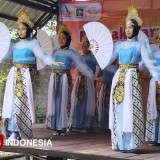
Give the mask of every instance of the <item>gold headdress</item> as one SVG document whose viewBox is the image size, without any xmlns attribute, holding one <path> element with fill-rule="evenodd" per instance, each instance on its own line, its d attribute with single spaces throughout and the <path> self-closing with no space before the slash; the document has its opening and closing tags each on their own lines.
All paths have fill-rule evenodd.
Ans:
<svg viewBox="0 0 160 160">
<path fill-rule="evenodd" d="M 160 36 L 160 27 L 155 33 L 155 37 L 157 40 Z"/>
<path fill-rule="evenodd" d="M 126 18 L 126 24 L 132 25 L 136 25 L 132 23 L 134 22 L 131 21 L 131 19 L 133 19 L 137 22 L 138 26 L 141 26 L 143 22 L 142 20 L 138 15 L 138 11 L 134 6 L 130 6 L 128 9 L 128 14 Z"/>
<path fill-rule="evenodd" d="M 88 39 L 85 33 L 82 38 L 82 43 L 87 41 L 88 43 Z"/>
<path fill-rule="evenodd" d="M 33 23 L 30 21 L 29 16 L 25 13 L 27 12 L 21 11 L 18 15 L 18 19 L 17 23 L 19 24 L 24 23 L 28 24 L 31 28 L 33 27 Z"/>
<path fill-rule="evenodd" d="M 68 27 L 64 24 L 60 23 L 57 25 L 58 31 L 59 32 L 62 30 L 66 29 Z"/>
<path fill-rule="evenodd" d="M 82 46 L 87 47 L 89 47 L 90 44 L 88 39 L 85 33 L 82 38 Z"/>
<path fill-rule="evenodd" d="M 67 27 L 65 24 L 59 23 L 61 24 L 58 24 L 57 28 L 58 26 L 58 34 L 64 31 L 68 32 L 68 33 L 71 37 L 71 32 Z"/>
</svg>

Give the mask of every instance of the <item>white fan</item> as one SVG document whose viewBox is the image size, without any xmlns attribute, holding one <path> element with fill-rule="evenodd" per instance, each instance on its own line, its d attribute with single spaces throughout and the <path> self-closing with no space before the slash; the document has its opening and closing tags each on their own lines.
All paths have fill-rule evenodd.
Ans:
<svg viewBox="0 0 160 160">
<path fill-rule="evenodd" d="M 53 44 L 55 49 L 59 49 L 60 45 L 59 47 L 58 40 L 58 35 L 56 34 L 57 35 L 53 35 L 52 39 L 53 37 Z M 72 49 L 76 50 L 75 46 L 72 40 L 69 48 Z"/>
<path fill-rule="evenodd" d="M 144 32 L 140 30 L 138 36 L 138 41 L 142 41 L 141 42 L 145 41 L 149 42 L 148 38 Z M 142 59 L 139 63 L 139 69 L 142 71 L 146 69 L 146 65 L 145 67 L 144 63 Z"/>
<path fill-rule="evenodd" d="M 102 70 L 103 69 L 106 67 L 110 60 L 112 56 L 113 48 L 113 43 L 112 36 L 110 32 L 107 27 L 102 24 L 98 22 L 89 22 L 83 26 L 84 29 L 88 39 L 91 45 L 92 43 L 93 47 L 91 50 L 94 55 L 96 58 Z"/>
<path fill-rule="evenodd" d="M 47 54 L 51 54 L 52 56 L 53 46 L 52 48 L 52 43 L 50 38 L 45 31 L 38 29 L 37 32 L 37 39 L 40 43 L 40 47 L 41 46 L 43 51 Z M 41 70 L 42 69 L 46 66 L 43 62 L 43 61 L 38 58 L 37 59 L 37 70 Z"/>
<path fill-rule="evenodd" d="M 0 23 L 0 57 L 4 57 L 6 55 L 9 50 L 11 38 L 10 39 L 10 34 L 9 30 L 5 24 L 1 22 Z"/>
<path fill-rule="evenodd" d="M 138 41 L 148 41 L 149 42 L 147 35 L 142 31 L 140 29 L 138 36 Z"/>
<path fill-rule="evenodd" d="M 152 52 L 160 48 L 159 47 L 157 44 L 156 44 L 150 44 L 150 47 Z"/>
</svg>

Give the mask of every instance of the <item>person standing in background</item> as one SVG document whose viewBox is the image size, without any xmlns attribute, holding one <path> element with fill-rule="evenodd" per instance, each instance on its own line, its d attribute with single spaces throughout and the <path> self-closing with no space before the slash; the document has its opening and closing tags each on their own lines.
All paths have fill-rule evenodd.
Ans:
<svg viewBox="0 0 160 160">
<path fill-rule="evenodd" d="M 82 134 L 83 133 L 86 133 L 90 131 L 95 127 L 96 127 L 95 110 L 96 104 L 95 89 L 95 85 L 93 80 L 87 77 L 80 72 L 75 82 L 71 97 L 72 97 L 71 106 L 71 117 L 72 121 L 71 126 L 72 128 L 76 128 L 81 129 Z M 85 34 L 82 38 L 82 50 L 83 54 L 82 57 L 85 62 L 87 65 L 93 72 L 95 74 L 97 62 L 94 56 L 89 49 L 90 44 Z"/>
</svg>

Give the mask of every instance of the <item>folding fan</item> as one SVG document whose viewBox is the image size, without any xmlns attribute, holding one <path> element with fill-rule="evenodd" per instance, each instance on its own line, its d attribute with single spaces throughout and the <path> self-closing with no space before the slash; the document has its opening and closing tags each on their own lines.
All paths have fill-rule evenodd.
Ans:
<svg viewBox="0 0 160 160">
<path fill-rule="evenodd" d="M 142 31 L 139 31 L 138 37 L 138 41 L 148 41 L 149 42 L 147 35 Z"/>
<path fill-rule="evenodd" d="M 37 32 L 37 39 L 40 43 L 40 45 L 44 53 L 45 52 L 47 54 L 51 54 L 52 56 L 53 46 L 52 48 L 52 43 L 50 38 L 45 31 L 38 29 Z M 46 66 L 43 62 L 43 61 L 38 58 L 37 59 L 37 70 L 41 70 L 42 69 Z"/>
<path fill-rule="evenodd" d="M 112 56 L 113 48 L 113 43 L 112 36 L 110 32 L 107 27 L 102 24 L 98 22 L 89 22 L 83 26 L 84 29 L 88 39 L 91 45 L 93 46 L 91 50 L 98 62 L 102 70 L 103 69 L 106 67 L 110 60 Z"/>
<path fill-rule="evenodd" d="M 10 39 L 11 41 L 10 34 L 10 33 L 6 25 L 1 22 L 0 23 L 0 57 L 4 57 L 4 55 L 6 55 L 9 50 L 10 44 Z"/>
<path fill-rule="evenodd" d="M 57 35 L 53 35 L 53 44 L 55 49 L 58 49 L 60 47 L 58 43 L 58 35 L 56 34 Z M 75 46 L 72 40 L 69 48 L 72 49 L 76 50 Z"/>
<path fill-rule="evenodd" d="M 144 32 L 140 30 L 138 36 L 138 41 L 142 41 L 140 42 L 144 41 L 148 41 L 149 42 L 148 38 Z M 142 70 L 146 69 L 146 65 L 145 67 L 144 63 L 142 59 L 139 63 L 139 69 Z"/>
</svg>

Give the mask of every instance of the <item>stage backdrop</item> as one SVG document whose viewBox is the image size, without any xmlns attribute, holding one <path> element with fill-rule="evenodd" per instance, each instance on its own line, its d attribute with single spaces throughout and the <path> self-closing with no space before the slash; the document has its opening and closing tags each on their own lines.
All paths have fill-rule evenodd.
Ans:
<svg viewBox="0 0 160 160">
<path fill-rule="evenodd" d="M 137 7 L 139 12 L 139 16 L 142 18 L 143 22 L 142 31 L 144 31 L 149 38 L 150 40 L 154 39 L 155 31 L 159 28 L 160 24 L 160 1 L 158 0 L 103 0 L 71 0 L 61 0 L 59 1 L 60 7 L 59 22 L 62 23 L 66 24 L 69 29 L 71 30 L 72 34 L 72 38 L 76 46 L 77 50 L 80 50 L 81 45 L 80 44 L 83 33 L 84 35 L 83 25 L 91 21 L 97 21 L 102 23 L 108 27 L 112 33 L 113 39 L 114 40 L 125 39 L 124 29 L 125 19 L 127 14 L 127 10 L 130 5 L 133 5 Z"/>
</svg>

